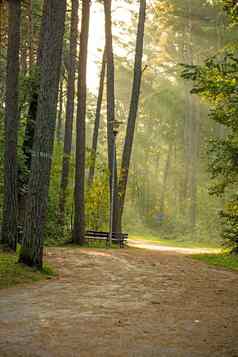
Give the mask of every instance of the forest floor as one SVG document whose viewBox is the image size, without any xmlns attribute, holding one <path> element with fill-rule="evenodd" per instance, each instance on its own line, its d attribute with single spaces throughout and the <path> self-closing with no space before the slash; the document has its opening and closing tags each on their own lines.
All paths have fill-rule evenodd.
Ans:
<svg viewBox="0 0 238 357">
<path fill-rule="evenodd" d="M 143 357 L 160 357 L 174 356 L 178 357 L 215 356 L 238 357 L 238 272 L 208 266 L 176 251 L 159 251 L 134 248 L 109 250 L 66 247 L 68 248 L 46 248 L 46 261 L 58 270 L 58 276 L 48 281 L 1 290 L 0 295 L 0 357 Z"/>
</svg>

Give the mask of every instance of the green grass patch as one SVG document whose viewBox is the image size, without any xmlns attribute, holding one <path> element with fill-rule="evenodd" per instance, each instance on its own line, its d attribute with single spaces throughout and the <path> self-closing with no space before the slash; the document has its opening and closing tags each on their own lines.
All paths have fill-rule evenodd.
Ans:
<svg viewBox="0 0 238 357">
<path fill-rule="evenodd" d="M 191 257 L 194 259 L 205 262 L 210 265 L 222 267 L 235 270 L 238 270 L 238 256 L 236 255 L 232 255 L 228 253 L 222 253 L 218 254 L 200 254 L 192 255 Z"/>
<path fill-rule="evenodd" d="M 176 247 L 187 248 L 210 248 L 212 249 L 217 248 L 215 249 L 220 248 L 219 244 L 217 244 L 213 242 L 205 242 L 201 241 L 201 242 L 194 240 L 195 241 L 189 240 L 183 240 L 180 236 L 180 239 L 165 239 L 158 236 L 150 235 L 130 235 L 129 238 L 131 240 L 142 240 L 147 241 L 153 243 L 157 243 L 164 246 Z"/>
<path fill-rule="evenodd" d="M 18 284 L 22 284 L 41 281 L 39 280 L 49 279 L 56 275 L 52 268 L 46 264 L 45 264 L 41 272 L 34 269 L 18 263 L 18 256 L 17 254 L 0 250 L 0 289 L 10 287 Z"/>
</svg>

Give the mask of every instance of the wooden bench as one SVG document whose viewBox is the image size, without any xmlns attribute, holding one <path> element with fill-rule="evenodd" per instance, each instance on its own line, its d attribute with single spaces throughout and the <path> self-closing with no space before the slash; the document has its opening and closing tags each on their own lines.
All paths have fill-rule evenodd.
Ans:
<svg viewBox="0 0 238 357">
<path fill-rule="evenodd" d="M 86 240 L 89 244 L 89 241 L 104 241 L 108 244 L 109 242 L 110 234 L 109 232 L 105 232 L 99 231 L 101 232 L 95 231 L 90 230 L 86 232 L 85 237 Z M 126 245 L 128 237 L 128 234 L 124 233 L 117 233 L 113 232 L 112 237 L 112 243 L 114 243 L 119 244 L 122 249 L 125 245 Z"/>
</svg>

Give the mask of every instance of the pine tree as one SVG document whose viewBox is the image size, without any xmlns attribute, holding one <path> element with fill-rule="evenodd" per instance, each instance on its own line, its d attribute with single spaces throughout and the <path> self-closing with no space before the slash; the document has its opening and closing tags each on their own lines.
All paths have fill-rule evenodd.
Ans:
<svg viewBox="0 0 238 357">
<path fill-rule="evenodd" d="M 41 269 L 43 262 L 43 253 L 44 231 L 46 221 L 49 183 L 52 157 L 56 117 L 57 100 L 60 72 L 62 47 L 63 43 L 64 25 L 66 6 L 66 1 L 53 0 L 49 1 L 45 0 L 46 14 L 42 21 L 43 26 L 42 31 L 43 37 L 42 58 L 40 72 L 40 85 L 38 98 L 37 115 L 34 139 L 32 164 L 29 182 L 29 189 L 27 201 L 24 225 L 23 244 L 21 249 L 19 261 L 28 265 Z"/>
<path fill-rule="evenodd" d="M 66 118 L 65 123 L 64 149 L 62 166 L 61 183 L 60 189 L 59 208 L 59 212 L 60 224 L 64 225 L 65 210 L 66 196 L 66 192 L 68 184 L 70 160 L 72 141 L 73 122 L 74 112 L 75 85 L 76 59 L 77 49 L 78 27 L 78 12 L 79 4 L 78 0 L 72 0 L 71 20 L 70 41 L 70 55 L 69 70 L 67 90 Z"/>
<path fill-rule="evenodd" d="M 84 244 L 85 228 L 85 146 L 86 142 L 85 133 L 86 107 L 86 96 L 87 92 L 86 81 L 87 59 L 89 30 L 90 8 L 90 0 L 84 0 L 82 6 L 82 19 L 80 41 L 79 75 L 78 84 L 78 97 L 77 120 L 76 152 L 75 184 L 74 202 L 75 206 L 73 237 L 73 241 L 78 244 Z"/>
<path fill-rule="evenodd" d="M 134 135 L 139 102 L 142 72 L 143 42 L 144 44 L 144 31 L 146 11 L 146 0 L 140 0 L 139 20 L 138 24 L 135 56 L 133 85 L 132 90 L 130 108 L 128 119 L 127 128 L 124 146 L 121 167 L 118 192 L 119 198 L 119 205 L 118 218 L 119 222 L 118 224 L 121 230 L 121 222 L 124 206 L 125 197 L 128 178 Z"/>
<path fill-rule="evenodd" d="M 21 1 L 17 0 L 9 0 L 8 40 L 7 63 L 6 94 L 5 127 L 5 148 L 4 171 L 4 193 L 3 212 L 2 235 L 2 241 L 14 250 L 16 249 L 17 235 L 17 164 L 16 159 L 18 128 L 18 118 L 19 114 L 18 107 L 18 96 L 19 60 L 20 36 Z"/>
</svg>

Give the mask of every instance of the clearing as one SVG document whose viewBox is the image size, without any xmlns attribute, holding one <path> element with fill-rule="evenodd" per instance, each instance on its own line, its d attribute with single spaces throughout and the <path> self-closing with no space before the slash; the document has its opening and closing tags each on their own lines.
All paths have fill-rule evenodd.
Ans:
<svg viewBox="0 0 238 357">
<path fill-rule="evenodd" d="M 211 267 L 202 262 L 196 261 L 175 251 L 158 251 L 133 248 L 109 250 L 84 249 L 69 247 L 65 248 L 46 248 L 46 260 L 59 271 L 58 277 L 35 284 L 0 290 L 0 357 L 7 357 L 130 357 L 134 356 L 155 357 L 177 356 L 186 357 L 201 356 L 238 357 L 238 276 L 237 272 Z"/>
</svg>

